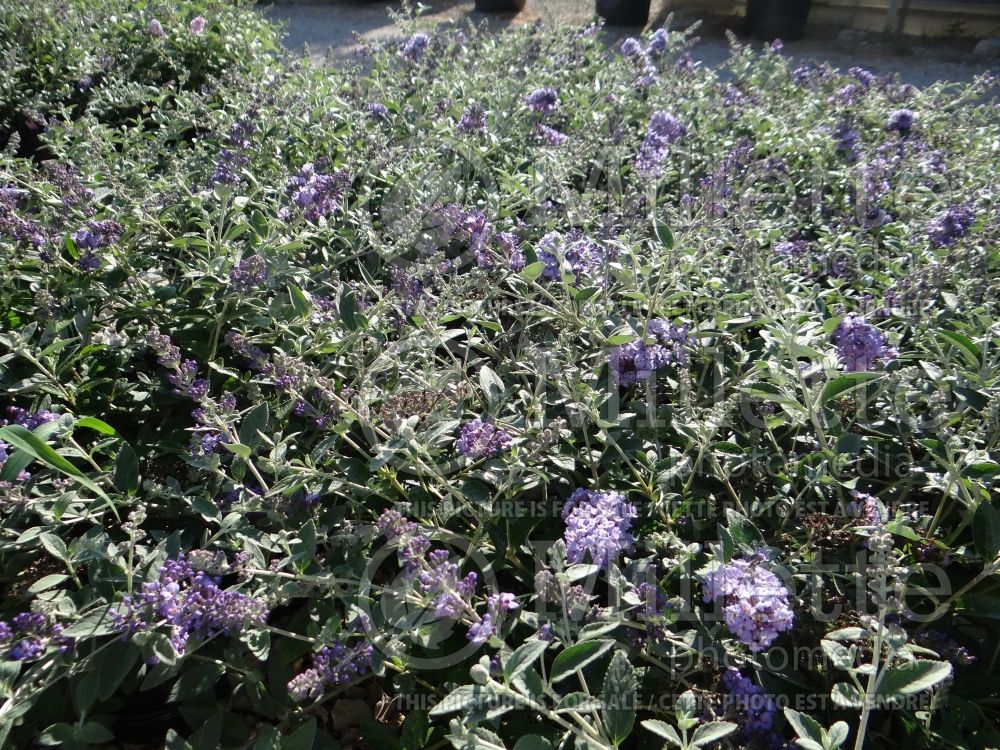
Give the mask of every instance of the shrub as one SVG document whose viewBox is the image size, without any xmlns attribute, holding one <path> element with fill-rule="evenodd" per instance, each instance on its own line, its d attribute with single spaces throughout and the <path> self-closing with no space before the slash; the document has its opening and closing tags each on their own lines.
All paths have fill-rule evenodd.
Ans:
<svg viewBox="0 0 1000 750">
<path fill-rule="evenodd" d="M 178 747 L 335 747 L 353 723 L 372 745 L 477 747 L 758 746 L 800 739 L 802 747 L 897 746 L 904 736 L 929 747 L 985 746 L 995 736 L 990 629 L 998 611 L 991 589 L 998 566 L 997 230 L 992 169 L 998 132 L 989 79 L 918 90 L 855 68 L 846 74 L 738 45 L 718 70 L 691 62 L 691 32 L 661 30 L 620 52 L 605 45 L 599 28 L 432 29 L 401 16 L 401 40 L 365 49 L 363 62 L 343 70 L 308 67 L 275 49 L 276 31 L 248 7 L 188 1 L 172 10 L 124 4 L 45 3 L 2 3 L 6 133 L 28 116 L 41 126 L 31 153 L 11 139 L 0 163 L 0 380 L 6 401 L 0 428 L 3 738 L 11 747 L 142 742 Z M 380 719 L 344 718 L 353 699 L 375 703 L 385 692 L 397 701 Z"/>
</svg>

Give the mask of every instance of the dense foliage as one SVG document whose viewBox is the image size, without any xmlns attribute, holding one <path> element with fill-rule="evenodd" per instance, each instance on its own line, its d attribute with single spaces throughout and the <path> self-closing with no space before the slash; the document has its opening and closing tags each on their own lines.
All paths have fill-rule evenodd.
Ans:
<svg viewBox="0 0 1000 750">
<path fill-rule="evenodd" d="M 495 36 L 470 28 L 424 28 L 418 17 L 400 17 L 401 41 L 363 50 L 354 69 L 310 68 L 279 49 L 276 32 L 253 9 L 203 0 L 172 3 L 0 0 L 0 142 L 0 586 L 0 734 L 3 746 L 148 746 L 301 750 L 345 746 L 518 748 L 899 747 L 997 747 L 1000 496 L 1000 282 L 995 176 L 1000 134 L 990 79 L 918 90 L 868 72 L 789 63 L 777 43 L 757 52 L 734 43 L 730 60 L 719 70 L 692 63 L 689 32 L 665 30 L 609 48 L 600 29 L 517 27 Z"/>
</svg>

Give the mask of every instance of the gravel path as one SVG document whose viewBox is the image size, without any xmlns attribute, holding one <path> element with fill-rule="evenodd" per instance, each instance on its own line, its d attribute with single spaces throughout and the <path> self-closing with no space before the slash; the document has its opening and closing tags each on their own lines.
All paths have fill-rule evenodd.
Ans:
<svg viewBox="0 0 1000 750">
<path fill-rule="evenodd" d="M 317 62 L 328 57 L 336 62 L 351 58 L 355 45 L 355 33 L 365 40 L 388 39 L 398 35 L 387 12 L 400 7 L 399 1 L 391 3 L 360 0 L 329 0 L 315 3 L 280 0 L 264 10 L 270 18 L 287 24 L 286 44 L 292 49 L 306 49 L 306 53 Z M 885 45 L 872 41 L 847 49 L 839 47 L 833 40 L 806 39 L 785 44 L 785 53 L 795 59 L 814 59 L 844 69 L 854 66 L 863 66 L 879 74 L 898 72 L 904 81 L 923 86 L 938 80 L 968 81 L 988 68 L 986 62 L 970 55 L 967 44 L 943 45 L 939 43 L 910 42 L 905 54 L 899 54 Z M 524 11 L 515 17 L 480 14 L 474 11 L 472 0 L 424 0 L 430 8 L 424 17 L 439 24 L 469 19 L 474 23 L 486 23 L 493 29 L 536 21 L 584 24 L 593 18 L 593 0 L 529 0 Z M 725 60 L 728 53 L 727 42 L 719 30 L 708 30 L 693 50 L 696 59 L 707 65 L 715 65 Z M 634 29 L 608 29 L 606 35 L 611 43 L 638 31 Z M 653 0 L 651 18 L 664 14 L 663 7 L 670 0 Z"/>
</svg>

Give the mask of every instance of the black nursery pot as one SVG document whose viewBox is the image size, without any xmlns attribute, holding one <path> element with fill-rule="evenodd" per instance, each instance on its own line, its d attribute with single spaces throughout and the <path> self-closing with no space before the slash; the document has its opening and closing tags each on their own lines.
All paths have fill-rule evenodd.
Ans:
<svg viewBox="0 0 1000 750">
<path fill-rule="evenodd" d="M 480 12 L 495 13 L 516 13 L 522 11 L 525 5 L 525 0 L 475 0 L 475 10 Z"/>
<path fill-rule="evenodd" d="M 635 26 L 643 26 L 648 22 L 650 7 L 650 0 L 596 0 L 596 12 L 610 25 Z"/>
<path fill-rule="evenodd" d="M 795 40 L 803 37 L 811 8 L 812 0 L 747 0 L 744 30 L 745 35 L 771 40 L 778 38 L 785 40 Z"/>
</svg>

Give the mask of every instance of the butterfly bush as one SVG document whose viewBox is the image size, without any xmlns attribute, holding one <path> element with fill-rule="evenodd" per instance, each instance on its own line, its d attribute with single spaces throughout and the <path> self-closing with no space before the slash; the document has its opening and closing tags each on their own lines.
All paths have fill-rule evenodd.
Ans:
<svg viewBox="0 0 1000 750">
<path fill-rule="evenodd" d="M 693 55 L 694 31 L 667 26 L 624 39 L 589 27 L 514 23 L 494 33 L 463 22 L 435 25 L 404 3 L 391 36 L 360 39 L 351 61 L 309 60 L 281 46 L 281 30 L 241 0 L 182 0 L 169 4 L 0 1 L 0 497 L 0 745 L 274 746 L 561 747 L 791 746 L 803 731 L 824 747 L 978 747 L 996 732 L 992 649 L 1000 476 L 997 381 L 996 78 L 912 88 L 895 76 L 787 59 L 780 44 L 732 41 L 728 59 L 708 63 Z M 962 696 L 962 722 L 940 709 L 949 693 Z M 878 703 L 905 684 L 901 709 Z M 877 679 L 879 701 L 861 699 Z"/>
</svg>

